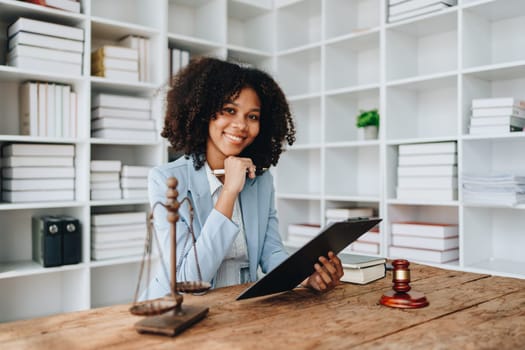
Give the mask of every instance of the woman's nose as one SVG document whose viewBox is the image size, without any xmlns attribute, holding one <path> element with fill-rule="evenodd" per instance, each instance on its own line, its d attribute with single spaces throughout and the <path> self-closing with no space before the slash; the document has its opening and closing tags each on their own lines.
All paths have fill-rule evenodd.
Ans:
<svg viewBox="0 0 525 350">
<path fill-rule="evenodd" d="M 240 114 L 242 113 L 237 113 L 234 118 L 233 121 L 234 126 L 235 126 L 240 129 L 245 129 L 247 126 L 246 119 L 245 121 L 244 115 Z"/>
</svg>

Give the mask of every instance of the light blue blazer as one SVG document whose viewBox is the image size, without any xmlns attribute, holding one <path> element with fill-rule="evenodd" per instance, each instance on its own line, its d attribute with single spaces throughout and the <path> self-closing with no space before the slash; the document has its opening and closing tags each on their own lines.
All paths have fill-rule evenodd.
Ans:
<svg viewBox="0 0 525 350">
<path fill-rule="evenodd" d="M 148 179 L 149 197 L 151 206 L 158 201 L 165 203 L 167 187 L 166 180 L 170 177 L 175 177 L 178 181 L 179 203 L 187 195 L 190 199 L 194 209 L 193 228 L 196 238 L 196 249 L 203 281 L 211 282 L 213 288 L 216 273 L 239 231 L 239 227 L 228 218 L 214 208 L 205 167 L 195 171 L 192 159 L 181 157 L 175 161 L 152 169 Z M 285 250 L 278 229 L 278 220 L 274 202 L 273 176 L 268 171 L 252 180 L 248 178 L 239 198 L 247 243 L 249 263 L 250 281 L 256 281 L 258 265 L 264 274 L 269 272 L 284 260 L 288 255 Z M 180 218 L 176 225 L 177 235 L 177 281 L 199 281 L 195 260 L 195 253 L 188 230 L 190 221 L 189 206 L 185 202 L 179 209 Z M 149 287 L 148 296 L 143 295 L 142 299 L 160 297 L 169 293 L 170 267 L 170 242 L 169 225 L 166 219 L 167 212 L 164 207 L 157 205 L 154 213 L 156 229 L 166 267 L 166 272 L 161 266 L 157 266 L 153 279 Z"/>
</svg>

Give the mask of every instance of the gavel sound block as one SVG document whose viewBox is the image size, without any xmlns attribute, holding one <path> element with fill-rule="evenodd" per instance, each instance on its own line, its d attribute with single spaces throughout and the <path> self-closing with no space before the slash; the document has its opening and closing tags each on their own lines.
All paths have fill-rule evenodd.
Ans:
<svg viewBox="0 0 525 350">
<path fill-rule="evenodd" d="M 411 291 L 410 280 L 410 270 L 408 269 L 409 263 L 407 260 L 401 259 L 392 261 L 393 269 L 393 289 L 383 294 L 380 300 L 381 304 L 389 307 L 398 308 L 405 308 L 407 309 L 420 308 L 430 305 L 423 293 L 415 291 Z"/>
</svg>

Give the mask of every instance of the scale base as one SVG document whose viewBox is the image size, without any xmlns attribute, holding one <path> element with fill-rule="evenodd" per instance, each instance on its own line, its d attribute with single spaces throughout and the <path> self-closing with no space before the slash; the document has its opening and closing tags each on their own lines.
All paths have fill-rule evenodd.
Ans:
<svg viewBox="0 0 525 350">
<path fill-rule="evenodd" d="M 410 309 L 426 307 L 430 304 L 427 299 L 423 293 L 415 291 L 405 292 L 396 292 L 392 290 L 387 292 L 381 297 L 380 302 L 381 304 L 389 307 Z"/>
<path fill-rule="evenodd" d="M 204 318 L 208 314 L 209 308 L 205 307 L 187 305 L 176 309 L 163 315 L 147 317 L 136 323 L 134 327 L 140 333 L 150 333 L 168 336 L 175 336 Z"/>
</svg>

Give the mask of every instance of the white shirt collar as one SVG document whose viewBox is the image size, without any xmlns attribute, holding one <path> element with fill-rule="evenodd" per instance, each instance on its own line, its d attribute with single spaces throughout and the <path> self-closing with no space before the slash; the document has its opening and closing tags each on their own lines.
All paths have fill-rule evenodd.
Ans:
<svg viewBox="0 0 525 350">
<path fill-rule="evenodd" d="M 220 181 L 212 172 L 207 162 L 205 162 L 205 168 L 210 188 L 210 192 L 212 196 L 212 198 L 217 190 L 222 187 L 222 183 Z"/>
</svg>

